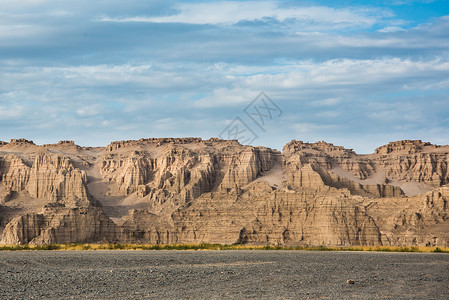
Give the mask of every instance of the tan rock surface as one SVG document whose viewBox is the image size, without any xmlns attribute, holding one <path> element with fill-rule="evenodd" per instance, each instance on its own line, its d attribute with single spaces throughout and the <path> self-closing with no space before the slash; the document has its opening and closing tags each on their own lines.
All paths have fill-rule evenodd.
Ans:
<svg viewBox="0 0 449 300">
<path fill-rule="evenodd" d="M 241 243 L 299 245 L 449 245 L 449 188 L 445 187 L 449 182 L 448 168 L 449 146 L 437 146 L 419 141 L 398 141 L 378 148 L 372 155 L 358 155 L 350 149 L 323 142 L 313 143 L 293 141 L 284 146 L 283 153 L 267 148 L 240 145 L 237 141 L 225 141 L 217 139 L 203 140 L 199 138 L 152 138 L 132 141 L 113 142 L 108 147 L 80 147 L 70 140 L 41 146 L 20 138 L 0 145 L 0 231 L 2 244 L 85 242 L 174 243 Z"/>
<path fill-rule="evenodd" d="M 41 213 L 29 213 L 17 217 L 13 219 L 6 225 L 1 242 L 5 244 L 21 244 L 25 243 L 38 244 L 71 243 L 100 242 L 115 242 L 116 225 L 104 214 L 100 208 L 93 207 L 83 208 L 74 208 L 48 207 Z"/>
</svg>

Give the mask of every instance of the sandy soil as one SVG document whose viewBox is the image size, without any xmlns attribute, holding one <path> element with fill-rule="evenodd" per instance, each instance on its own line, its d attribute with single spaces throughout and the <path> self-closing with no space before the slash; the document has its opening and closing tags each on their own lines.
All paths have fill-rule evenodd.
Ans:
<svg viewBox="0 0 449 300">
<path fill-rule="evenodd" d="M 276 162 L 276 163 L 269 171 L 265 172 L 258 178 L 249 184 L 253 184 L 257 182 L 267 182 L 270 186 L 280 188 L 282 187 L 282 183 L 284 179 L 282 171 L 282 168 L 279 162 Z"/>
<path fill-rule="evenodd" d="M 88 168 L 84 168 L 88 177 L 88 182 L 87 186 L 90 194 L 102 204 L 105 214 L 109 216 L 116 224 L 120 224 L 120 219 L 127 214 L 130 209 L 148 208 L 148 199 L 138 196 L 134 193 L 127 196 L 120 192 L 114 182 L 109 182 L 103 179 L 102 175 L 100 173 L 99 165 L 95 163 L 94 165 Z"/>
<path fill-rule="evenodd" d="M 121 203 L 126 196 L 111 196 L 117 194 L 116 187 L 115 183 L 104 181 L 100 173 L 99 165 L 95 163 L 92 167 L 85 169 L 88 177 L 88 182 L 87 186 L 89 191 L 91 195 L 103 205 L 103 210 L 114 222 L 118 222 L 121 217 L 127 214 L 128 210 L 127 208 L 121 205 Z"/>
<path fill-rule="evenodd" d="M 368 185 L 385 184 L 386 175 L 384 169 L 380 168 L 377 169 L 376 173 L 367 178 L 363 180 L 356 177 L 351 173 L 339 167 L 336 167 L 331 170 L 331 172 L 341 177 L 345 177 L 355 182 L 359 183 L 363 185 Z M 396 186 L 401 188 L 404 192 L 406 196 L 413 196 L 418 194 L 425 193 L 434 189 L 434 187 L 429 186 L 423 183 L 419 183 L 414 181 L 406 182 L 402 182 L 395 180 L 388 183 L 390 185 Z"/>
</svg>

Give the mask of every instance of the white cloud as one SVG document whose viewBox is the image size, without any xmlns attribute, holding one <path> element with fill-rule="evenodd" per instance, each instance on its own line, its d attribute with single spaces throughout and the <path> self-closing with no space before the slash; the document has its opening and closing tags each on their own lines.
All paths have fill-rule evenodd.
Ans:
<svg viewBox="0 0 449 300">
<path fill-rule="evenodd" d="M 219 88 L 214 90 L 212 95 L 204 97 L 194 102 L 194 106 L 202 108 L 234 106 L 241 105 L 246 105 L 248 101 L 257 96 L 251 89 L 245 90 L 238 88 L 234 89 Z M 243 106 L 242 109 L 245 107 Z"/>
<path fill-rule="evenodd" d="M 432 3 L 436 1 L 437 0 L 391 0 L 393 1 L 389 0 L 391 1 L 387 1 L 393 5 L 410 5 L 416 3 Z"/>
<path fill-rule="evenodd" d="M 317 133 L 320 131 L 333 130 L 338 128 L 338 125 L 334 124 L 328 125 L 324 124 L 308 123 L 296 123 L 291 126 L 291 129 L 295 131 L 297 134 L 301 135 L 307 133 Z"/>
<path fill-rule="evenodd" d="M 3 9 L 9 9 L 7 10 L 26 8 L 32 6 L 39 6 L 45 4 L 49 4 L 55 1 L 47 0 L 23 0 L 19 1 L 13 0 L 2 0 L 1 3 Z"/>
<path fill-rule="evenodd" d="M 310 99 L 310 107 L 331 107 L 339 104 L 348 96 L 404 90 L 429 90 L 446 88 L 448 84 L 449 68 L 449 60 L 444 58 L 427 60 L 418 60 L 395 58 L 380 58 L 378 59 L 336 59 L 318 62 L 308 60 L 292 62 L 286 65 L 256 66 L 245 66 L 221 63 L 217 66 L 208 68 L 201 64 L 191 64 L 183 66 L 180 75 L 180 66 L 176 64 L 134 65 L 100 65 L 65 67 L 24 67 L 18 72 L 8 71 L 16 66 L 7 67 L 0 77 L 2 84 L 6 89 L 1 97 L 10 101 L 20 101 L 25 98 L 36 102 L 63 103 L 70 99 L 74 101 L 82 101 L 83 105 L 92 105 L 88 102 L 112 100 L 123 104 L 123 110 L 129 113 L 160 106 L 161 99 L 154 94 L 178 93 L 179 101 L 193 101 L 193 105 L 198 108 L 229 107 L 241 106 L 249 102 L 262 90 L 279 99 Z M 143 92 L 139 94 L 130 93 L 114 95 L 103 89 L 107 87 L 126 91 L 130 89 Z M 87 116 L 100 109 L 86 109 L 82 107 L 77 110 L 78 116 Z M 100 89 L 98 92 L 86 89 Z"/>
<path fill-rule="evenodd" d="M 179 4 L 178 8 L 179 14 L 157 17 L 147 17 L 143 16 L 127 17 L 102 17 L 97 20 L 107 22 L 145 22 L 166 23 L 170 22 L 196 24 L 235 24 L 242 21 L 255 21 L 267 19 L 273 19 L 282 22 L 289 20 L 295 20 L 303 23 L 316 24 L 326 24 L 341 27 L 349 27 L 358 26 L 369 27 L 376 23 L 379 19 L 388 16 L 392 14 L 378 9 L 374 10 L 350 8 L 334 8 L 322 6 L 309 6 L 284 8 L 279 6 L 277 1 L 250 1 L 246 2 L 228 1 L 220 1 L 211 3 L 187 3 Z"/>
<path fill-rule="evenodd" d="M 54 31 L 52 28 L 44 26 L 28 24 L 7 24 L 5 25 L 0 25 L 0 38 L 3 47 L 7 46 L 12 41 L 16 41 L 25 42 L 27 41 L 20 41 L 21 39 L 26 38 L 32 38 L 37 36 L 41 36 L 47 34 L 52 31 Z"/>
<path fill-rule="evenodd" d="M 102 110 L 102 105 L 101 105 L 95 104 L 97 105 L 88 105 L 83 107 L 76 110 L 77 115 L 83 117 L 90 117 L 95 116 L 100 114 Z"/>
<path fill-rule="evenodd" d="M 135 66 L 125 64 L 127 65 L 86 65 L 70 67 L 47 67 L 43 68 L 43 72 L 61 74 L 65 79 L 85 78 L 90 80 L 107 81 L 120 81 L 125 82 L 130 80 L 134 80 L 141 74 L 151 69 L 151 65 L 141 65 Z"/>
<path fill-rule="evenodd" d="M 0 121 L 11 120 L 19 120 L 23 118 L 27 115 L 28 109 L 21 105 L 17 105 L 19 106 L 7 106 L 9 107 L 4 106 L 0 106 Z"/>
<path fill-rule="evenodd" d="M 425 61 L 416 61 L 408 59 L 392 58 L 384 58 L 382 59 L 359 60 L 357 59 L 341 59 L 329 60 L 321 63 L 299 62 L 295 65 L 295 68 L 290 67 L 288 71 L 277 74 L 260 74 L 246 77 L 244 81 L 250 86 L 265 87 L 269 86 L 280 88 L 320 88 L 332 86 L 352 86 L 356 87 L 363 84 L 371 84 L 383 82 L 387 82 L 393 79 L 408 81 L 420 76 L 424 80 L 431 74 L 439 75 L 438 72 L 449 72 L 449 63 L 440 59 Z"/>
<path fill-rule="evenodd" d="M 338 59 L 321 62 L 303 61 L 297 62 L 287 66 L 274 66 L 261 68 L 261 72 L 257 72 L 257 67 L 248 67 L 245 71 L 254 74 L 241 77 L 231 71 L 241 70 L 237 68 L 222 68 L 229 72 L 222 75 L 234 78 L 229 88 L 217 88 L 210 94 L 195 101 L 195 107 L 243 107 L 252 100 L 258 91 L 264 91 L 277 99 L 289 99 L 294 98 L 308 101 L 310 107 L 321 108 L 330 107 L 343 104 L 345 98 L 361 98 L 377 94 L 405 91 L 410 89 L 417 90 L 435 89 L 447 87 L 447 76 L 449 76 L 449 60 L 435 59 L 426 61 L 395 58 L 384 58 L 371 60 L 345 59 Z M 329 96 L 320 100 L 313 100 L 322 95 Z"/>
<path fill-rule="evenodd" d="M 377 31 L 385 33 L 392 32 L 406 31 L 406 30 L 400 27 L 396 26 L 390 26 L 379 30 Z"/>
<path fill-rule="evenodd" d="M 341 103 L 341 97 L 333 97 L 335 98 L 330 98 L 319 100 L 313 101 L 311 104 L 311 106 L 320 107 L 325 107 L 334 106 L 340 103 Z"/>
</svg>

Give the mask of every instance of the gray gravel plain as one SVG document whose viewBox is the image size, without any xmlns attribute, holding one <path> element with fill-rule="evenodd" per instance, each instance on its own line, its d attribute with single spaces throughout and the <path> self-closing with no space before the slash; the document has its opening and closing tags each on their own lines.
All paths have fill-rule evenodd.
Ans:
<svg viewBox="0 0 449 300">
<path fill-rule="evenodd" d="M 168 299 L 380 299 L 449 299 L 449 254 L 350 252 L 267 251 L 240 251 L 34 251 L 0 252 L 0 299 L 140 299 L 145 298 Z M 347 279 L 354 279 L 354 284 L 346 284 Z"/>
</svg>

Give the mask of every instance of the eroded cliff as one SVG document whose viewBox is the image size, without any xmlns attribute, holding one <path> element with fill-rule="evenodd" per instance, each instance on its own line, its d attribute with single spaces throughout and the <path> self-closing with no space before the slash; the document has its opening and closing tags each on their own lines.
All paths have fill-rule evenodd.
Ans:
<svg viewBox="0 0 449 300">
<path fill-rule="evenodd" d="M 0 231 L 2 244 L 92 242 L 163 243 L 241 243 L 299 245 L 449 245 L 449 179 L 448 170 L 449 146 L 437 146 L 419 141 L 399 141 L 380 147 L 371 155 L 357 155 L 353 150 L 323 142 L 307 143 L 295 140 L 285 145 L 282 153 L 273 149 L 240 145 L 237 141 L 193 138 L 151 138 L 132 141 L 113 142 L 107 147 L 80 147 L 71 141 L 39 146 L 30 141 L 19 139 L 0 144 Z"/>
</svg>

